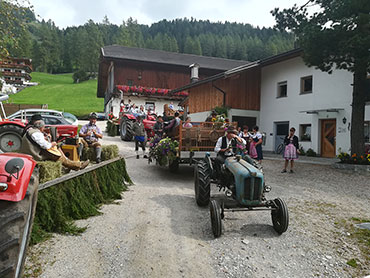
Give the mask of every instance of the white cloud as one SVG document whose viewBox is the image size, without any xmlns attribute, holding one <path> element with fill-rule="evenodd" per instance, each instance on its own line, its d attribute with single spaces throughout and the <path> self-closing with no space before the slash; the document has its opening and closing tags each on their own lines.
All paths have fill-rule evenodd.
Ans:
<svg viewBox="0 0 370 278">
<path fill-rule="evenodd" d="M 261 26 L 269 27 L 273 26 L 275 22 L 270 11 L 276 7 L 286 8 L 294 5 L 294 3 L 300 4 L 304 4 L 306 0 L 241 0 L 176 0 L 159 0 L 155 1 L 151 0 L 111 0 L 107 1 L 103 0 L 48 0 L 30 0 L 34 8 L 36 13 L 46 20 L 51 19 L 58 26 L 64 28 L 68 26 L 85 24 L 90 18 L 96 22 L 101 22 L 106 14 L 110 21 L 115 24 L 119 24 L 131 17 L 135 19 L 142 24 L 150 24 L 163 19 L 188 18 L 193 17 L 197 19 L 209 20 L 214 22 L 221 21 L 226 21 L 251 24 L 255 26 Z"/>
</svg>

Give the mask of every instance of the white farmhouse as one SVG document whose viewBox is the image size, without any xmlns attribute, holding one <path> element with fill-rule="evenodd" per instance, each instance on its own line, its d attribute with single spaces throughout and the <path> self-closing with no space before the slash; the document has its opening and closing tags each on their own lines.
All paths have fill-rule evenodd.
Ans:
<svg viewBox="0 0 370 278">
<path fill-rule="evenodd" d="M 205 116 L 216 106 L 228 106 L 230 120 L 238 122 L 239 126 L 248 125 L 251 130 L 251 125 L 257 124 L 261 132 L 265 133 L 264 151 L 274 151 L 288 133 L 290 127 L 294 127 L 299 138 L 300 144 L 306 150 L 310 148 L 320 155 L 326 157 L 333 157 L 338 154 L 340 150 L 348 152 L 350 147 L 351 111 L 353 74 L 344 70 L 333 70 L 332 74 L 305 65 L 301 56 L 302 50 L 296 49 L 287 52 L 245 65 L 188 85 L 175 89 L 172 93 L 186 90 L 189 94 L 186 110 L 190 113 L 191 118 L 196 121 L 204 121 Z M 365 108 L 365 141 L 370 144 L 370 103 Z"/>
</svg>

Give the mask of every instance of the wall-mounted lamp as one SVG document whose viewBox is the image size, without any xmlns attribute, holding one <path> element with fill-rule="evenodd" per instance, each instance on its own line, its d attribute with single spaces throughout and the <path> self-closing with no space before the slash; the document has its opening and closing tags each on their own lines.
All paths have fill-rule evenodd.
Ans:
<svg viewBox="0 0 370 278">
<path fill-rule="evenodd" d="M 346 124 L 347 120 L 345 116 L 342 120 L 343 124 Z"/>
<path fill-rule="evenodd" d="M 138 80 L 141 80 L 142 78 L 142 71 L 139 71 L 138 74 Z"/>
</svg>

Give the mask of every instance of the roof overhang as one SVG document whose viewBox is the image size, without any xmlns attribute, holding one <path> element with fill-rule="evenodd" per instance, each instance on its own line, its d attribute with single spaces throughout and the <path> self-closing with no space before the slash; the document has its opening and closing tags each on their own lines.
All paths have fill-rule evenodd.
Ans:
<svg viewBox="0 0 370 278">
<path fill-rule="evenodd" d="M 209 82 L 219 79 L 227 78 L 231 76 L 252 68 L 258 67 L 259 65 L 259 61 L 254 61 L 256 62 L 249 63 L 226 71 L 207 78 L 198 81 L 173 90 L 171 90 L 170 94 L 172 94 L 190 89 Z"/>
<path fill-rule="evenodd" d="M 324 109 L 317 109 L 304 111 L 300 111 L 299 113 L 314 114 L 319 114 L 321 112 L 325 112 L 340 113 L 338 112 L 343 111 L 346 109 L 342 108 L 328 108 Z"/>
</svg>

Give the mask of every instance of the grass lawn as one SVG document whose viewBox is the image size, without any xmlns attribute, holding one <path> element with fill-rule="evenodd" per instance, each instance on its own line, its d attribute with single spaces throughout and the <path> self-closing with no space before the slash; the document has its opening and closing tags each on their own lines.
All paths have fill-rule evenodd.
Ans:
<svg viewBox="0 0 370 278">
<path fill-rule="evenodd" d="M 60 74 L 56 75 L 38 72 L 34 72 L 31 74 L 32 78 L 32 82 L 38 82 L 40 85 L 27 88 L 17 94 L 10 97 L 10 102 L 18 104 L 48 104 L 48 108 L 61 111 L 69 112 L 79 117 L 89 114 L 91 112 L 102 112 L 104 109 L 104 99 L 96 97 L 97 87 L 97 80 L 91 80 L 76 84 L 73 83 L 72 74 Z"/>
</svg>

